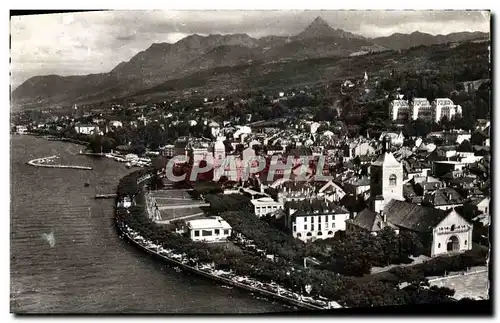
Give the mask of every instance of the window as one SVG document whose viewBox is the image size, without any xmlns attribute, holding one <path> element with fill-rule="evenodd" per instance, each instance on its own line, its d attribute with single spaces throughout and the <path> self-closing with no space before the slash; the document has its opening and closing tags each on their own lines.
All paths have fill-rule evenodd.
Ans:
<svg viewBox="0 0 500 323">
<path fill-rule="evenodd" d="M 311 223 L 314 223 L 315 222 L 314 219 L 316 217 L 312 216 L 314 217 L 311 217 Z"/>
<path fill-rule="evenodd" d="M 307 230 L 307 224 L 304 225 L 304 230 Z"/>
<path fill-rule="evenodd" d="M 331 228 L 335 228 L 335 224 L 333 221 L 331 224 Z"/>
<path fill-rule="evenodd" d="M 202 236 L 212 236 L 212 230 L 202 230 Z"/>
<path fill-rule="evenodd" d="M 310 233 L 309 231 L 307 234 L 307 237 L 311 237 L 312 235 L 311 231 Z"/>
<path fill-rule="evenodd" d="M 220 230 L 219 229 L 215 229 L 215 231 L 214 229 L 215 235 L 219 235 L 220 234 Z"/>
<path fill-rule="evenodd" d="M 328 234 L 329 236 L 333 235 L 333 231 L 329 231 Z"/>
<path fill-rule="evenodd" d="M 294 223 L 293 228 L 293 232 L 297 231 L 296 230 L 296 226 Z"/>
<path fill-rule="evenodd" d="M 396 186 L 397 184 L 397 176 L 395 174 L 391 174 L 393 175 L 390 175 L 389 180 L 389 185 L 392 186 Z"/>
<path fill-rule="evenodd" d="M 453 231 L 455 230 L 455 225 L 451 225 L 451 226 L 450 230 Z"/>
<path fill-rule="evenodd" d="M 224 231 L 224 235 L 229 235 L 229 229 L 224 229 L 223 233 Z"/>
<path fill-rule="evenodd" d="M 488 213 L 488 207 L 485 207 L 485 213 Z"/>
<path fill-rule="evenodd" d="M 441 248 L 441 244 L 439 242 L 437 247 L 439 248 L 437 249 Z"/>
<path fill-rule="evenodd" d="M 467 246 L 467 240 L 465 240 L 464 243 L 465 246 Z"/>
<path fill-rule="evenodd" d="M 301 233 L 297 233 L 297 238 L 300 238 L 301 237 Z"/>
<path fill-rule="evenodd" d="M 320 230 L 317 234 L 318 236 L 322 236 L 322 232 Z"/>
<path fill-rule="evenodd" d="M 320 215 L 318 218 L 318 222 L 322 222 L 322 218 Z"/>
<path fill-rule="evenodd" d="M 318 224 L 318 230 L 321 230 L 321 224 L 322 223 Z"/>
<path fill-rule="evenodd" d="M 194 232 L 194 236 L 197 237 L 199 237 L 200 234 L 198 230 L 195 230 Z"/>
</svg>

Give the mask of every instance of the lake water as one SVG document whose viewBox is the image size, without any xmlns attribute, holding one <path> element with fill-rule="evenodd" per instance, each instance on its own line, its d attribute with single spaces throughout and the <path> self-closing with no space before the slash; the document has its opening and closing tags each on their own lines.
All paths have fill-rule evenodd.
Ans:
<svg viewBox="0 0 500 323">
<path fill-rule="evenodd" d="M 113 222 L 113 200 L 94 200 L 96 193 L 114 193 L 118 180 L 130 171 L 122 164 L 109 159 L 100 159 L 76 154 L 82 147 L 69 143 L 50 141 L 40 138 L 13 135 L 11 139 L 11 257 L 11 295 L 10 308 L 13 313 L 263 313 L 291 311 L 286 306 L 270 300 L 256 298 L 246 291 L 225 288 L 212 281 L 190 274 L 176 271 L 167 265 L 150 257 L 118 237 Z M 26 164 L 29 160 L 59 154 L 61 163 L 94 167 L 93 171 L 63 169 L 37 168 Z"/>
</svg>

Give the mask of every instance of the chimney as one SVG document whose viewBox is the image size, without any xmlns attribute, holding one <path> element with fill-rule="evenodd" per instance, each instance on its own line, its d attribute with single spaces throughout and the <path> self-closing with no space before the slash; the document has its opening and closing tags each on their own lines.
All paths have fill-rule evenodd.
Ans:
<svg viewBox="0 0 500 323">
<path fill-rule="evenodd" d="M 381 211 L 380 212 L 380 213 L 382 217 L 384 223 L 388 222 L 387 221 L 387 217 L 385 212 Z"/>
</svg>

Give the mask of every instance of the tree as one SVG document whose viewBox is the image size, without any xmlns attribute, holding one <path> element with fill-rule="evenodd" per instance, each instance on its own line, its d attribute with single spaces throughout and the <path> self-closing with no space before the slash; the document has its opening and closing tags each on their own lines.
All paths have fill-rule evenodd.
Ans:
<svg viewBox="0 0 500 323">
<path fill-rule="evenodd" d="M 379 237 L 384 256 L 383 260 L 386 265 L 390 265 L 391 263 L 396 262 L 400 259 L 400 251 L 399 240 L 393 228 L 387 226 L 381 230 L 377 236 Z"/>
<path fill-rule="evenodd" d="M 404 230 L 399 232 L 399 242 L 400 252 L 403 257 L 412 256 L 416 257 L 422 254 L 424 250 L 422 242 L 419 236 L 415 232 Z"/>
<path fill-rule="evenodd" d="M 146 147 L 144 145 L 140 144 L 139 145 L 135 145 L 131 147 L 130 152 L 139 156 L 143 155 L 146 151 Z"/>
</svg>

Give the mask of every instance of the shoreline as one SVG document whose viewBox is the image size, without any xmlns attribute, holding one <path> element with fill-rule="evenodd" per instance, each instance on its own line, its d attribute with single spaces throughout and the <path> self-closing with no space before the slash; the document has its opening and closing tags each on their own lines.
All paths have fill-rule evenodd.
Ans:
<svg viewBox="0 0 500 323">
<path fill-rule="evenodd" d="M 196 274 L 212 280 L 218 282 L 222 283 L 227 286 L 237 287 L 244 290 L 257 293 L 261 295 L 266 296 L 285 303 L 291 305 L 309 310 L 327 310 L 327 307 L 322 307 L 284 296 L 277 293 L 240 283 L 236 281 L 209 273 L 188 265 L 179 261 L 161 254 L 154 250 L 143 245 L 129 234 L 117 218 L 116 220 L 117 228 L 121 236 L 124 237 L 135 246 L 156 258 L 165 261 L 182 269 Z"/>
<path fill-rule="evenodd" d="M 340 308 L 344 308 L 335 301 L 326 299 L 321 300 L 295 293 L 275 284 L 263 283 L 251 277 L 241 277 L 235 274 L 231 274 L 231 269 L 229 272 L 219 271 L 214 271 L 210 265 L 197 263 L 195 267 L 188 265 L 189 260 L 182 256 L 182 253 L 177 255 L 171 250 L 165 249 L 161 246 L 146 240 L 137 233 L 132 230 L 126 223 L 119 219 L 118 212 L 119 207 L 115 204 L 115 224 L 120 237 L 125 237 L 126 240 L 147 253 L 157 258 L 204 277 L 233 287 L 237 287 L 247 291 L 257 293 L 264 296 L 269 297 L 290 305 L 309 310 L 326 310 Z M 153 175 L 149 173 L 144 173 L 136 179 L 137 185 L 141 184 Z M 208 272 L 199 269 L 200 266 L 205 268 Z M 253 286 L 251 281 L 261 286 Z M 129 215 L 130 211 L 124 208 Z M 245 279 L 248 284 L 244 284 Z M 143 211 L 148 212 L 147 208 Z M 214 274 L 219 272 L 221 275 Z M 225 273 L 226 277 L 221 276 Z M 178 259 L 174 259 L 176 255 Z M 145 194 L 143 192 L 138 194 Z"/>
<path fill-rule="evenodd" d="M 28 161 L 27 164 L 35 167 L 56 168 L 70 169 L 85 170 L 93 170 L 93 168 L 88 166 L 69 165 L 53 164 L 44 164 L 43 161 L 58 158 L 55 155 L 53 156 L 38 158 Z"/>
</svg>

